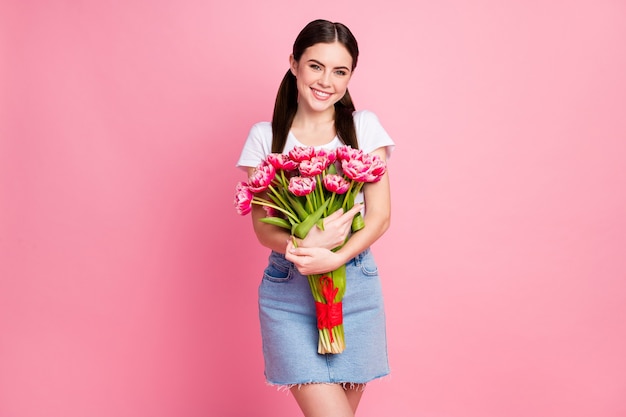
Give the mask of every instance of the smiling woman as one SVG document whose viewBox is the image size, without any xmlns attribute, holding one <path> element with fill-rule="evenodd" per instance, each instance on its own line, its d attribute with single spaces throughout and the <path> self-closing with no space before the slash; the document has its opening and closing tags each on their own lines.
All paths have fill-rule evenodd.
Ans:
<svg viewBox="0 0 626 417">
<path fill-rule="evenodd" d="M 292 417 L 301 414 L 294 399 L 265 386 L 256 290 L 270 252 L 257 243 L 247 219 L 239 218 L 231 205 L 233 184 L 246 175 L 233 168 L 252 123 L 270 118 L 279 82 L 288 70 L 294 107 L 298 91 L 288 62 L 292 44 L 301 28 L 322 13 L 347 24 L 359 40 L 360 56 L 347 87 L 359 110 L 345 119 L 360 132 L 372 126 L 372 109 L 401 149 L 391 159 L 394 224 L 373 247 L 384 288 L 391 379 L 369 383 L 356 415 L 360 417 L 431 417 L 626 416 L 626 192 L 626 47 L 626 1 L 607 0 L 547 1 L 447 1 L 355 2 L 234 1 L 38 1 L 0 0 L 0 9 L 0 153 L 0 417 L 126 417 L 217 416 Z M 290 262 L 278 257 L 267 277 L 297 280 Z M 270 122 L 254 127 L 254 135 L 272 135 Z M 335 43 L 335 29 L 330 24 L 324 34 L 324 43 Z M 341 27 L 337 26 L 337 40 L 350 51 Z M 359 133 L 359 147 L 367 150 L 367 134 Z M 336 125 L 347 106 L 335 105 Z M 285 140 L 297 144 L 297 137 L 285 129 Z M 368 217 L 376 207 L 368 196 Z M 292 104 L 279 111 L 287 119 Z M 336 128 L 345 143 L 347 131 Z"/>
<path fill-rule="evenodd" d="M 339 42 L 332 43 L 318 43 L 306 49 L 299 62 L 291 55 L 290 57 L 291 71 L 297 80 L 297 88 L 300 93 L 299 100 L 299 112 L 292 125 L 292 130 L 298 126 L 298 122 L 305 118 L 307 114 L 318 112 L 329 114 L 329 120 L 333 121 L 332 116 L 334 112 L 334 104 L 345 95 L 351 74 L 352 58 L 347 49 Z"/>
<path fill-rule="evenodd" d="M 366 383 L 389 374 L 384 310 L 381 285 L 376 264 L 369 248 L 388 229 L 390 214 L 389 180 L 386 171 L 377 182 L 364 184 L 360 197 L 365 201 L 364 227 L 357 232 L 349 233 L 353 218 L 360 210 L 360 205 L 345 212 L 341 209 L 323 219 L 323 227 L 315 227 L 302 239 L 298 239 L 296 248 L 288 231 L 263 221 L 267 214 L 261 205 L 252 207 L 253 226 L 259 242 L 272 251 L 259 288 L 259 307 L 266 380 L 271 384 L 289 388 L 306 417 L 354 417 Z M 263 168 L 256 169 L 272 153 L 293 154 L 300 147 L 314 148 L 315 157 L 332 152 L 344 144 L 385 161 L 394 145 L 374 114 L 367 111 L 356 111 L 347 88 L 358 59 L 358 46 L 355 38 L 345 25 L 318 19 L 308 24 L 297 37 L 289 59 L 290 66 L 279 88 L 272 123 L 261 122 L 252 127 L 237 165 L 248 170 L 250 183 Z M 318 353 L 319 322 L 316 315 L 317 304 L 312 296 L 307 275 L 332 275 L 332 271 L 345 267 L 345 290 L 342 301 L 343 322 L 346 346 L 340 353 Z M 308 178 L 311 188 L 317 186 L 312 178 Z"/>
<path fill-rule="evenodd" d="M 342 95 L 337 92 L 328 101 L 333 104 L 333 108 L 327 107 L 315 117 L 315 124 L 307 123 L 317 130 L 316 137 L 324 136 L 324 129 L 334 125 L 337 134 L 345 144 L 357 148 L 358 146 L 352 114 L 355 110 L 347 85 L 357 64 L 359 52 L 358 43 L 349 29 L 341 23 L 333 23 L 323 20 L 317 20 L 308 24 L 296 38 L 290 59 L 290 68 L 286 73 L 281 83 L 276 101 L 271 126 L 273 139 L 271 151 L 277 153 L 283 151 L 290 131 L 298 130 L 298 125 L 304 122 L 295 120 L 298 109 L 302 110 L 299 102 L 302 96 L 312 95 L 311 88 L 315 88 L 321 96 L 330 93 L 329 79 L 323 80 L 328 69 L 332 72 L 334 64 L 340 67 L 334 70 L 347 73 L 337 78 L 345 79 Z M 298 79 L 300 75 L 298 69 L 304 70 L 308 66 L 312 73 L 307 78 L 312 85 Z M 308 129 L 302 129 L 301 135 L 306 133 Z"/>
</svg>

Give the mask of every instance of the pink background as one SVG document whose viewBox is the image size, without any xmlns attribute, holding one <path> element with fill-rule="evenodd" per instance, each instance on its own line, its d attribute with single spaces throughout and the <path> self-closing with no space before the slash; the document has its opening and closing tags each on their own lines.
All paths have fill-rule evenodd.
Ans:
<svg viewBox="0 0 626 417">
<path fill-rule="evenodd" d="M 626 416 L 626 2 L 615 0 L 559 1 L 378 1 L 297 3 L 278 0 L 233 2 L 132 0 L 127 2 L 2 0 L 0 14 L 0 417 L 297 416 L 294 399 L 264 384 L 255 294 L 267 253 L 255 241 L 248 218 L 236 216 L 232 203 L 234 184 L 244 176 L 234 165 L 249 127 L 256 121 L 269 119 L 277 86 L 285 70 L 292 41 L 305 23 L 319 17 L 346 22 L 360 41 L 362 56 L 350 88 L 358 108 L 374 110 L 399 146 L 392 159 L 393 227 L 374 247 L 381 269 L 387 306 L 392 377 L 369 385 L 359 415 L 437 417 Z"/>
</svg>

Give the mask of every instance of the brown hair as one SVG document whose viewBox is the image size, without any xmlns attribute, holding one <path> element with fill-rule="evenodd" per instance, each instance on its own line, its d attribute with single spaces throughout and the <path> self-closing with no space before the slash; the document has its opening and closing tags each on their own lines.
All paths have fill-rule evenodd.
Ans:
<svg viewBox="0 0 626 417">
<path fill-rule="evenodd" d="M 293 47 L 293 58 L 298 62 L 307 48 L 318 43 L 328 43 L 339 42 L 347 49 L 352 58 L 352 71 L 356 68 L 359 53 L 357 41 L 349 29 L 341 23 L 318 19 L 311 22 L 304 27 L 295 40 Z M 298 94 L 295 77 L 289 69 L 283 78 L 278 91 L 275 103 L 272 121 L 272 152 L 279 153 L 283 151 L 297 108 L 297 102 Z M 355 107 L 347 89 L 342 99 L 335 104 L 335 129 L 338 137 L 345 144 L 357 149 L 358 145 L 353 118 Z"/>
</svg>

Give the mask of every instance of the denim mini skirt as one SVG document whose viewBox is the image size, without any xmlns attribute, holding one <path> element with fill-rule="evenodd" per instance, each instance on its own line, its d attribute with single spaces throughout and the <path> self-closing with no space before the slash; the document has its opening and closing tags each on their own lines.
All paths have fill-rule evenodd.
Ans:
<svg viewBox="0 0 626 417">
<path fill-rule="evenodd" d="M 340 354 L 318 354 L 318 334 L 315 304 L 307 277 L 300 274 L 294 265 L 277 252 L 272 252 L 259 287 L 259 311 L 266 380 L 270 385 L 290 386 L 312 383 L 364 384 L 372 380 L 389 374 L 383 297 L 377 266 L 371 251 L 367 249 L 346 264 L 346 290 L 343 299 L 343 318 L 346 349 Z"/>
</svg>

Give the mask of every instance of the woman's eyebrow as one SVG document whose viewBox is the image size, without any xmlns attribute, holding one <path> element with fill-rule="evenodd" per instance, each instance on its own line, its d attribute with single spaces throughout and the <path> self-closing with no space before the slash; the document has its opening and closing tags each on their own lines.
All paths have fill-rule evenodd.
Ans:
<svg viewBox="0 0 626 417">
<path fill-rule="evenodd" d="M 306 62 L 312 62 L 318 64 L 319 66 L 326 67 L 326 65 L 325 65 L 319 61 L 315 59 L 310 59 Z M 343 69 L 349 71 L 351 70 L 348 67 L 344 66 L 334 67 L 335 71 L 337 69 Z"/>
</svg>

